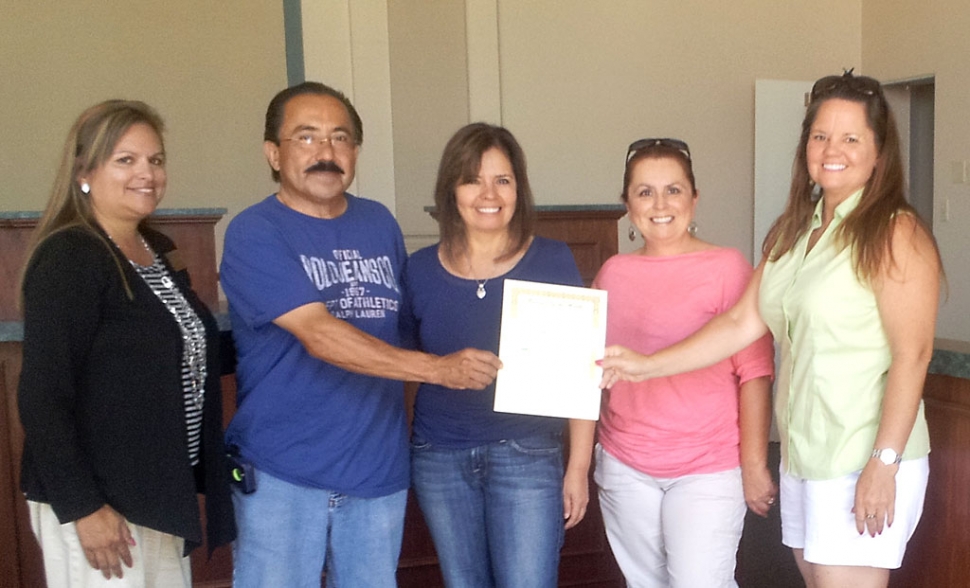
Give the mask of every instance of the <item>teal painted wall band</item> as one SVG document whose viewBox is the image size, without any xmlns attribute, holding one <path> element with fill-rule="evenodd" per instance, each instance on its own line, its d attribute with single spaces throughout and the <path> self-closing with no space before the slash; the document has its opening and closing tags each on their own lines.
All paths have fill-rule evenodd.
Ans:
<svg viewBox="0 0 970 588">
<path fill-rule="evenodd" d="M 305 66 L 303 50 L 301 0 L 283 0 L 285 45 L 287 80 L 289 87 L 305 81 Z"/>
</svg>

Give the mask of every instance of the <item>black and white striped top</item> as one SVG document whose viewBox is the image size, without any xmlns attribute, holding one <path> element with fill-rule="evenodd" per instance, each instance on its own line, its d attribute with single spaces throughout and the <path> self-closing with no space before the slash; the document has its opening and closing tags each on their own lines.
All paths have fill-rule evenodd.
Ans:
<svg viewBox="0 0 970 588">
<path fill-rule="evenodd" d="M 204 325 L 175 283 L 157 255 L 153 252 L 154 263 L 150 266 L 142 266 L 132 261 L 132 266 L 172 314 L 179 326 L 183 339 L 182 382 L 187 433 L 188 454 L 191 465 L 196 465 L 199 459 L 206 373 L 206 337 Z"/>
</svg>

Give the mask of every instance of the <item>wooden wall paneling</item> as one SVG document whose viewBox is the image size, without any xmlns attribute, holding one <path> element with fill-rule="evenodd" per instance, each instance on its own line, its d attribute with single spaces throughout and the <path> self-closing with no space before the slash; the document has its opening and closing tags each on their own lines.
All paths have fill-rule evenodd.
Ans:
<svg viewBox="0 0 970 588">
<path fill-rule="evenodd" d="M 613 208 L 605 210 L 539 210 L 536 233 L 541 236 L 565 242 L 571 249 L 585 285 L 590 285 L 599 269 L 607 259 L 618 252 L 618 239 L 617 220 L 625 213 L 625 209 Z"/>
<path fill-rule="evenodd" d="M 405 516 L 404 534 L 398 568 L 398 583 L 400 588 L 430 588 L 443 586 L 443 581 L 438 565 L 436 553 L 431 536 L 417 502 L 413 490 L 409 490 Z"/>
<path fill-rule="evenodd" d="M 607 539 L 596 487 L 592 480 L 592 466 L 589 481 L 590 500 L 585 518 L 575 527 L 566 531 L 565 541 L 561 554 L 559 570 L 559 586 L 593 586 L 605 588 L 620 588 L 625 586 L 622 574 L 616 563 Z"/>
<path fill-rule="evenodd" d="M 6 514 L 15 512 L 16 506 L 15 496 L 18 490 L 15 486 L 15 478 L 13 472 L 13 465 L 12 450 L 9 435 L 4 435 L 0 440 L 0 475 L 3 481 L 3 486 L 0 492 L 0 512 L 5 513 L 0 518 L 0 542 L 3 552 L 0 562 L 0 586 L 15 585 L 19 586 L 20 572 L 20 558 L 15 556 L 19 544 L 16 518 Z M 9 393 L 5 365 L 0 360 L 0 393 L 3 400 L 0 404 L 0 421 L 8 432 L 11 425 L 11 421 L 7 405 L 7 399 L 16 394 Z M 12 583 L 16 578 L 17 584 Z"/>
<path fill-rule="evenodd" d="M 603 263 L 611 256 L 618 252 L 619 247 L 617 221 L 627 212 L 623 205 L 588 206 L 554 206 L 537 206 L 537 223 L 535 229 L 537 235 L 564 242 L 570 247 L 585 285 L 589 286 Z M 437 219 L 437 214 L 433 206 L 424 208 L 433 218 Z"/>
<path fill-rule="evenodd" d="M 0 404 L 0 421 L 3 433 L 0 443 L 0 473 L 3 477 L 3 485 L 0 490 L 0 549 L 3 555 L 0 565 L 0 586 L 31 588 L 45 584 L 41 551 L 30 525 L 26 502 L 20 489 L 20 466 L 23 447 L 23 432 L 17 407 L 17 385 L 21 369 L 21 347 L 19 342 L 0 342 L 0 390 L 3 394 Z"/>
<path fill-rule="evenodd" d="M 232 574 L 233 570 L 231 545 L 225 545 L 216 549 L 210 558 L 208 554 L 208 547 L 204 538 L 204 544 L 191 553 L 192 585 L 196 588 L 230 588 L 232 584 Z M 201 494 L 198 498 L 199 508 L 204 520 L 205 506 L 205 498 Z"/>
<path fill-rule="evenodd" d="M 170 237 L 177 245 L 183 260 L 188 268 L 194 290 L 201 300 L 215 312 L 219 304 L 218 281 L 214 227 L 223 214 L 190 214 L 188 215 L 162 215 L 150 217 L 150 226 Z"/>
<path fill-rule="evenodd" d="M 922 518 L 908 546 L 902 568 L 893 572 L 890 584 L 893 588 L 911 588 L 934 586 L 970 586 L 970 474 L 970 380 L 941 375 L 928 374 L 924 388 L 925 411 L 930 431 L 931 451 L 929 456 L 930 474 Z"/>
<path fill-rule="evenodd" d="M 17 287 L 24 262 L 24 255 L 29 242 L 30 236 L 37 222 L 37 218 L 27 219 L 15 218 L 11 219 L 0 219 L 0 265 L 0 321 L 11 321 L 20 320 L 20 314 L 17 310 L 17 304 L 18 294 Z"/>
<path fill-rule="evenodd" d="M 215 224 L 222 218 L 222 213 L 196 213 L 180 214 L 165 210 L 150 218 L 149 225 L 172 238 L 178 246 L 182 258 L 188 268 L 195 291 L 206 304 L 214 310 L 218 308 L 218 276 L 215 257 Z M 0 218 L 0 308 L 0 321 L 16 321 L 22 319 L 16 304 L 18 297 L 17 287 L 32 233 L 39 219 L 36 215 L 19 218 Z"/>
</svg>

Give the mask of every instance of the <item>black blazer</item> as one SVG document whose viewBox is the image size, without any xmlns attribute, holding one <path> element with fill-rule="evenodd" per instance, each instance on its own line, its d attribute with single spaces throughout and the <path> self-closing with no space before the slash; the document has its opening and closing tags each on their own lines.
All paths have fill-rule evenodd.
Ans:
<svg viewBox="0 0 970 588">
<path fill-rule="evenodd" d="M 51 235 L 41 244 L 29 262 L 24 281 L 24 329 L 23 366 L 18 392 L 19 411 L 25 434 L 21 486 L 28 499 L 50 504 L 62 523 L 76 520 L 109 504 L 131 522 L 186 539 L 186 553 L 201 543 L 203 537 L 196 492 L 206 493 L 207 538 L 210 550 L 234 539 L 235 529 L 222 429 L 218 328 L 211 314 L 191 289 L 187 271 L 170 264 L 175 247 L 167 237 L 150 229 L 142 229 L 143 236 L 164 261 L 172 277 L 204 323 L 207 336 L 207 374 L 199 465 L 189 466 L 181 370 L 183 342 L 180 329 L 168 310 L 104 233 L 75 227 Z"/>
</svg>

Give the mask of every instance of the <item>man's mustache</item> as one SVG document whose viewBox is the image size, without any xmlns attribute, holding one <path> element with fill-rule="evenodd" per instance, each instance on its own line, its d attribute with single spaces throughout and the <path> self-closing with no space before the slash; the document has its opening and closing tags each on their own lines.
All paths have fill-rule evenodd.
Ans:
<svg viewBox="0 0 970 588">
<path fill-rule="evenodd" d="M 305 170 L 305 173 L 324 172 L 334 172 L 343 175 L 344 171 L 335 161 L 319 161 Z"/>
</svg>

